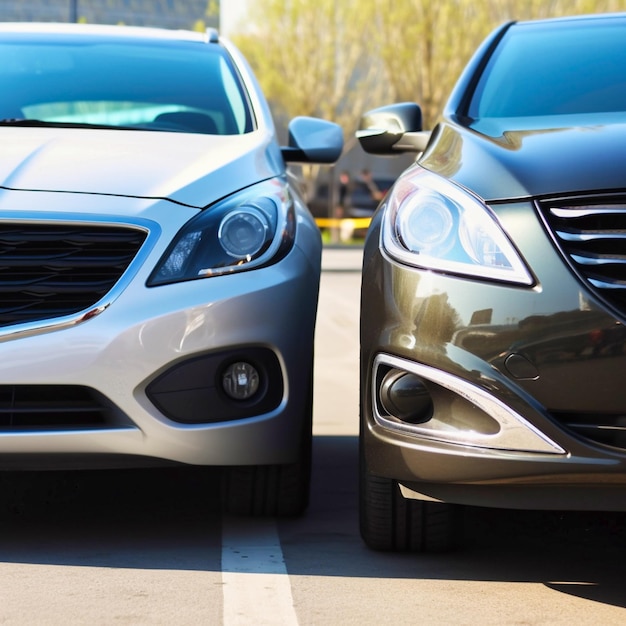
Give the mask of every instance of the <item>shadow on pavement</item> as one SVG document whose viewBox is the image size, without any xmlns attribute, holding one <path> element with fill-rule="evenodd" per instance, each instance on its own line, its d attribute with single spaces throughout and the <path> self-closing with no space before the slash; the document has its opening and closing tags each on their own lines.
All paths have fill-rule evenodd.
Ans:
<svg viewBox="0 0 626 626">
<path fill-rule="evenodd" d="M 579 597 L 626 608 L 626 598 L 623 591 L 626 549 L 626 514 L 525 511 L 473 508 L 465 509 L 464 535 L 461 546 L 456 552 L 434 555 L 376 553 L 365 547 L 358 534 L 358 437 L 318 437 L 315 442 L 313 483 L 309 513 L 304 520 L 281 521 L 281 539 L 290 574 L 325 576 L 400 578 L 541 583 L 553 589 Z"/>
<path fill-rule="evenodd" d="M 626 514 L 607 513 L 573 513 L 466 509 L 464 545 L 455 552 L 437 555 L 387 554 L 367 550 L 358 534 L 358 442 L 356 437 L 315 437 L 313 479 L 309 512 L 301 518 L 277 520 L 286 565 L 290 575 L 517 582 L 534 582 L 574 596 L 626 608 L 623 589 L 626 549 Z M 11 474 L 2 475 L 2 504 L 0 508 L 0 555 L 1 562 L 217 571 L 219 564 L 221 518 L 219 512 L 219 479 L 214 469 L 177 469 L 35 474 L 28 477 Z"/>
</svg>

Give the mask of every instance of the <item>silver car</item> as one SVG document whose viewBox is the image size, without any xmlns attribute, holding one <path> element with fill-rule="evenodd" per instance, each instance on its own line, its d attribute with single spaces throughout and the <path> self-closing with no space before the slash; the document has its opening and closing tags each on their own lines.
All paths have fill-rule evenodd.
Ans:
<svg viewBox="0 0 626 626">
<path fill-rule="evenodd" d="M 308 500 L 311 436 L 313 344 L 321 260 L 321 236 L 285 166 L 290 162 L 334 162 L 342 152 L 342 131 L 336 124 L 311 118 L 295 118 L 289 125 L 289 145 L 279 146 L 269 108 L 245 60 L 235 48 L 216 34 L 84 25 L 2 24 L 0 28 L 0 401 L 0 469 L 80 469 L 175 464 L 223 466 L 223 501 L 227 511 L 248 514 L 292 515 L 303 512 Z"/>
</svg>

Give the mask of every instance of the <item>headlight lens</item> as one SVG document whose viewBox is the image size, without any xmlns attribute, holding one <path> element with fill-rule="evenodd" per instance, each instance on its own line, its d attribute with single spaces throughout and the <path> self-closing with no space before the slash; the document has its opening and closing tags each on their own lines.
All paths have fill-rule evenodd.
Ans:
<svg viewBox="0 0 626 626">
<path fill-rule="evenodd" d="M 261 183 L 234 195 L 206 209 L 193 218 L 182 228 L 157 265 L 147 283 L 151 286 L 224 274 L 255 268 L 275 262 L 284 257 L 293 244 L 295 233 L 295 218 L 293 202 L 286 185 L 281 181 L 277 179 Z"/>
<path fill-rule="evenodd" d="M 533 284 L 533 278 L 513 246 L 503 231 L 491 209 L 478 198 L 462 188 L 424 169 L 415 168 L 411 174 L 407 174 L 398 181 L 387 198 L 382 229 L 382 241 L 384 249 L 395 259 L 420 268 L 529 285 Z"/>
<path fill-rule="evenodd" d="M 218 238 L 225 251 L 234 258 L 243 260 L 252 258 L 259 253 L 267 242 L 271 226 L 267 216 L 261 211 L 252 206 L 246 206 L 241 209 L 233 211 L 225 215 L 220 224 L 218 234 Z"/>
</svg>

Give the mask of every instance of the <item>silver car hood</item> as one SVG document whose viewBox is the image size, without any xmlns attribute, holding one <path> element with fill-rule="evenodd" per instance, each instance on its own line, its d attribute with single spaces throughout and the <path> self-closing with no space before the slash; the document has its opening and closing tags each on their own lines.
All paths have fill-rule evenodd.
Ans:
<svg viewBox="0 0 626 626">
<path fill-rule="evenodd" d="M 177 203 L 200 208 L 237 190 L 282 172 L 280 151 L 269 132 L 257 131 L 245 135 L 223 136 L 165 132 L 115 130 L 6 127 L 0 129 L 0 189 L 101 194 L 142 198 L 167 199 Z"/>
</svg>

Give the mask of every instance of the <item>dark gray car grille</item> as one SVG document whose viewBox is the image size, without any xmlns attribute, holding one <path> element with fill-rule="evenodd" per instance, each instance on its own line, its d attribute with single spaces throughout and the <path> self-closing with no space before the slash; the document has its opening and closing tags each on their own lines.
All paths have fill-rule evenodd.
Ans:
<svg viewBox="0 0 626 626">
<path fill-rule="evenodd" d="M 563 412 L 553 412 L 552 416 L 558 421 L 572 431 L 581 436 L 594 442 L 603 444 L 622 449 L 626 449 L 626 414 L 596 414 L 576 412 L 565 413 Z"/>
<path fill-rule="evenodd" d="M 626 196 L 544 202 L 540 203 L 541 213 L 558 246 L 573 269 L 595 294 L 622 313 L 626 313 Z"/>
<path fill-rule="evenodd" d="M 77 224 L 65 225 L 0 223 L 0 327 L 70 315 L 87 309 L 102 299 L 117 282 L 137 253 L 146 237 L 145 231 L 133 228 Z"/>
</svg>

